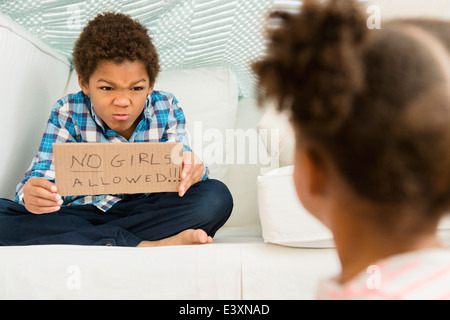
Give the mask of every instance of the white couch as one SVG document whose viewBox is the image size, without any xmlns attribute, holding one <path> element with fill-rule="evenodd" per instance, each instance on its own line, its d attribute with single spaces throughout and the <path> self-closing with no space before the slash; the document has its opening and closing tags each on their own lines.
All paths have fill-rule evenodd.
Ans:
<svg viewBox="0 0 450 320">
<path fill-rule="evenodd" d="M 155 87 L 175 93 L 186 114 L 192 147 L 210 167 L 212 177 L 225 181 L 233 194 L 235 206 L 229 221 L 217 234 L 213 244 L 200 246 L 180 246 L 153 248 L 131 248 L 57 245 L 42 246 L 0 247 L 0 299 L 251 299 L 312 299 L 319 279 L 336 274 L 339 270 L 339 263 L 329 231 L 307 213 L 296 198 L 292 180 L 292 162 L 293 138 L 291 130 L 285 119 L 271 110 L 258 109 L 255 99 L 239 99 L 236 79 L 226 68 L 205 68 L 195 70 L 163 71 Z M 52 104 L 67 93 L 79 90 L 75 74 L 66 58 L 60 55 L 5 16 L 0 15 L 0 127 L 2 159 L 0 163 L 0 197 L 13 199 L 16 185 L 21 179 L 38 147 Z M 448 244 L 450 223 L 443 221 L 439 232 Z M 200 92 L 204 95 L 202 101 L 196 98 Z"/>
<path fill-rule="evenodd" d="M 44 246 L 0 247 L 0 299 L 240 299 L 312 299 L 318 279 L 334 274 L 338 269 L 337 258 L 333 248 L 297 248 L 266 243 L 263 238 L 258 205 L 258 184 L 264 199 L 276 201 L 270 204 L 277 207 L 277 201 L 284 199 L 284 210 L 292 216 L 291 201 L 296 211 L 299 205 L 293 191 L 291 168 L 292 136 L 283 119 L 266 116 L 261 120 L 264 111 L 258 108 L 254 99 L 239 99 L 237 82 L 232 74 L 225 68 L 206 68 L 194 70 L 163 71 L 157 81 L 155 88 L 175 93 L 186 114 L 192 149 L 209 165 L 212 177 L 225 182 L 233 194 L 235 206 L 232 215 L 224 227 L 217 233 L 213 244 L 201 246 L 180 246 L 157 248 L 131 248 L 55 245 Z M 16 185 L 21 179 L 38 147 L 51 108 L 56 101 L 67 93 L 79 91 L 75 72 L 71 69 L 68 60 L 34 37 L 7 17 L 0 15 L 0 111 L 0 127 L 2 158 L 0 165 L 0 197 L 13 199 Z M 298 245 L 303 241 L 309 246 L 318 244 L 324 246 L 322 233 L 291 240 L 289 233 L 281 236 L 267 229 L 267 241 Z M 267 145 L 275 151 L 269 158 Z M 281 164 L 283 171 L 277 175 L 275 171 Z M 303 213 L 306 221 L 313 220 L 307 213 Z M 201 92 L 203 99 L 196 99 Z"/>
</svg>

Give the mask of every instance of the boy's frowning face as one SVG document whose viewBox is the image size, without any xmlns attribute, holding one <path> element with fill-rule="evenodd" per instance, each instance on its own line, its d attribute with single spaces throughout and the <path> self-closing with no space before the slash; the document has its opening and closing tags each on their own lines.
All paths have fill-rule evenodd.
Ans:
<svg viewBox="0 0 450 320">
<path fill-rule="evenodd" d="M 110 61 L 101 61 L 93 73 L 90 77 L 87 85 L 79 77 L 79 84 L 85 94 L 90 95 L 92 106 L 97 114 L 109 128 L 113 130 L 127 139 L 131 137 L 141 119 L 141 115 L 145 106 L 147 95 L 151 93 L 154 85 L 150 84 L 148 75 L 144 64 L 139 61 L 126 61 L 122 63 L 117 63 Z"/>
</svg>

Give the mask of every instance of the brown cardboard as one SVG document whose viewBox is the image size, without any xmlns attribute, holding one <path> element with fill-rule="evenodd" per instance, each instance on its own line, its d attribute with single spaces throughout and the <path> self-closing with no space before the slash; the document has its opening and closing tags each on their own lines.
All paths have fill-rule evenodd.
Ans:
<svg viewBox="0 0 450 320">
<path fill-rule="evenodd" d="M 156 192 L 176 192 L 181 179 L 183 143 L 170 143 L 59 143 L 53 144 L 55 171 L 55 181 L 59 194 L 63 196 L 109 194 L 126 194 Z"/>
</svg>

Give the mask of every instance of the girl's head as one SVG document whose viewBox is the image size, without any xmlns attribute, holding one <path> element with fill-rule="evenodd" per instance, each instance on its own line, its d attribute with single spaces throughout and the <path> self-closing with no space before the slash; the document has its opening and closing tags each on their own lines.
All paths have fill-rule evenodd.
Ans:
<svg viewBox="0 0 450 320">
<path fill-rule="evenodd" d="M 450 24 L 442 21 L 411 20 L 395 21 L 383 24 L 381 30 L 368 30 L 366 23 L 367 16 L 356 1 L 334 0 L 323 3 L 305 0 L 298 15 L 280 14 L 281 26 L 272 31 L 268 54 L 263 60 L 256 63 L 254 67 L 266 96 L 276 99 L 279 110 L 288 110 L 296 131 L 297 145 L 297 156 L 304 150 L 316 168 L 334 168 L 344 185 L 359 199 L 388 208 L 408 208 L 417 213 L 417 223 L 435 223 L 450 205 Z M 388 217 L 395 218 L 394 211 L 386 213 L 381 221 L 390 221 Z M 303 176 L 296 173 L 296 179 Z M 306 196 L 299 193 L 300 198 Z"/>
</svg>

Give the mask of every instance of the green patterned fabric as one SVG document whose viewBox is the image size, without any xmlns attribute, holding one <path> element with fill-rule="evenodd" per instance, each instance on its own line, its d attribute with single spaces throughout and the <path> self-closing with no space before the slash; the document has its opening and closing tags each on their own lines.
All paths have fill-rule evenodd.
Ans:
<svg viewBox="0 0 450 320">
<path fill-rule="evenodd" d="M 155 45 L 159 53 L 162 70 L 185 69 L 213 66 L 224 66 L 233 71 L 239 82 L 241 96 L 246 97 L 254 96 L 255 91 L 254 87 L 255 79 L 248 65 L 263 53 L 264 42 L 263 31 L 267 15 L 276 0 L 170 0 L 163 1 L 153 0 L 123 0 L 119 1 L 103 0 L 0 0 L 0 12 L 8 16 L 69 59 L 71 58 L 74 43 L 85 24 L 99 13 L 106 11 L 125 12 L 146 25 L 150 30 Z M 299 1 L 289 1 L 294 3 Z"/>
<path fill-rule="evenodd" d="M 264 31 L 267 25 L 267 17 L 271 10 L 285 10 L 296 13 L 300 7 L 302 0 L 129 0 L 0 0 L 0 12 L 7 15 L 70 60 L 74 43 L 85 24 L 100 12 L 111 11 L 127 13 L 148 27 L 160 57 L 162 70 L 185 69 L 204 67 L 226 67 L 234 73 L 239 83 L 241 97 L 254 97 L 256 92 L 256 79 L 250 68 L 251 62 L 256 60 L 263 54 L 265 46 Z M 358 0 L 364 3 L 368 0 Z"/>
</svg>

